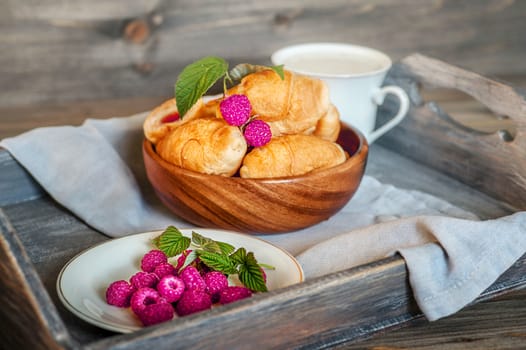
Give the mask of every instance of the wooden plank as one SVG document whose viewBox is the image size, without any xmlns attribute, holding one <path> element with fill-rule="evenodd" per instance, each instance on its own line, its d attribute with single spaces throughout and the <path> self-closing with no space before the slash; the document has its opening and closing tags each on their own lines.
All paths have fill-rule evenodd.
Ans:
<svg viewBox="0 0 526 350">
<path fill-rule="evenodd" d="M 17 135 L 35 128 L 42 127 L 49 127 L 67 125 L 79 126 L 88 118 L 95 118 L 102 119 L 132 115 L 153 109 L 156 106 L 164 101 L 164 96 L 152 97 L 141 96 L 132 99 L 128 98 L 117 98 L 92 101 L 72 101 L 55 105 L 41 106 L 43 105 L 29 105 L 13 107 L 0 106 L 0 139 Z"/>
<path fill-rule="evenodd" d="M 526 134 L 526 102 L 525 95 L 511 86 L 422 55 L 412 55 L 402 60 L 390 73 L 388 81 L 405 87 L 414 102 L 405 120 L 384 137 L 380 142 L 385 146 L 436 169 L 513 206 L 518 210 L 526 209 Z M 419 84 L 459 90 L 471 96 L 484 105 L 498 116 L 505 116 L 511 120 L 516 130 L 513 136 L 499 132 L 487 134 L 467 128 L 451 119 L 436 103 L 422 101 L 418 91 Z M 382 119 L 390 113 L 384 111 Z"/>
<path fill-rule="evenodd" d="M 461 312 L 447 318 L 430 323 L 423 319 L 419 319 L 412 322 L 410 327 L 404 327 L 354 344 L 344 343 L 334 349 L 347 349 L 351 350 L 364 349 L 380 349 L 443 350 L 486 349 L 499 350 L 524 349 L 526 333 L 526 310 L 523 305 L 526 298 L 526 290 L 513 292 L 497 298 L 470 306 Z"/>
<path fill-rule="evenodd" d="M 0 208 L 0 257 L 0 272 L 2 276 L 0 280 L 0 302 L 2 306 L 0 310 L 0 318 L 2 322 L 0 329 L 1 344 L 3 348 L 46 349 L 58 349 L 71 346 L 71 341 L 65 327 L 49 297 L 41 281 L 23 247 L 13 227 L 4 213 Z"/>
<path fill-rule="evenodd" d="M 41 198 L 11 205 L 1 208 L 6 217 L 8 217 L 25 252 L 32 264 L 52 302 L 58 310 L 59 315 L 65 324 L 69 335 L 74 341 L 80 344 L 88 343 L 113 334 L 112 332 L 102 330 L 79 319 L 66 309 L 59 300 L 56 290 L 56 283 L 59 272 L 70 259 L 83 250 L 110 238 L 88 227 L 47 196 Z"/>
<path fill-rule="evenodd" d="M 450 203 L 473 213 L 476 213 L 480 219 L 491 219 L 509 215 L 513 210 L 509 204 L 495 199 L 475 189 L 470 187 L 456 179 L 432 169 L 420 163 L 411 162 L 405 157 L 389 148 L 381 147 L 376 143 L 370 147 L 369 160 L 367 165 L 366 174 L 372 176 L 381 182 L 387 184 L 391 184 L 401 189 L 416 190 L 424 192 L 446 200 Z"/>
<path fill-rule="evenodd" d="M 44 194 L 43 190 L 33 179 L 11 156 L 8 152 L 1 148 L 0 149 L 0 169 L 3 169 L 0 173 L 0 206 L 21 202 L 38 198 Z"/>
<path fill-rule="evenodd" d="M 203 0 L 159 1 L 154 0 L 69 2 L 54 0 L 22 2 L 10 0 L 0 3 L 0 44 L 2 51 L 0 58 L 0 106 L 14 106 L 133 96 L 168 96 L 172 94 L 175 80 L 182 67 L 197 58 L 212 54 L 226 57 L 232 64 L 245 62 L 269 64 L 269 55 L 278 48 L 289 44 L 308 41 L 343 41 L 375 47 L 388 53 L 396 60 L 416 51 L 487 74 L 512 74 L 526 71 L 526 52 L 522 34 L 526 28 L 524 17 L 526 2 L 504 0 L 464 1 L 449 0 L 428 2 L 379 0 L 283 1 L 230 0 L 212 1 Z"/>
</svg>

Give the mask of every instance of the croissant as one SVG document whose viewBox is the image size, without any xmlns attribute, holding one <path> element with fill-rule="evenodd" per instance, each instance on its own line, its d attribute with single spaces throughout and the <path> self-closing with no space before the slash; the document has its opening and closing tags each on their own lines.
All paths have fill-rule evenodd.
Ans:
<svg viewBox="0 0 526 350">
<path fill-rule="evenodd" d="M 240 176 L 244 178 L 259 178 L 282 177 L 293 176 L 305 174 L 318 169 L 328 168 L 343 163 L 346 159 L 346 153 L 338 144 L 310 135 L 295 134 L 297 135 L 286 135 L 274 138 L 267 145 L 257 148 L 255 148 L 246 155 L 240 170 Z"/>
<path fill-rule="evenodd" d="M 177 166 L 197 172 L 227 176 L 232 176 L 237 172 L 247 151 L 247 145 L 244 136 L 238 127 L 228 125 L 223 119 L 209 116 L 191 119 L 171 131 L 159 141 L 155 149 L 161 158 Z"/>
<path fill-rule="evenodd" d="M 336 141 L 339 135 L 341 128 L 339 113 L 336 107 L 331 103 L 327 112 L 323 117 L 319 119 L 314 130 L 313 135 L 329 141 Z"/>
<path fill-rule="evenodd" d="M 319 119 L 326 114 L 329 108 L 329 95 L 327 85 L 321 80 L 285 71 L 283 80 L 273 70 L 265 70 L 244 76 L 241 83 L 228 90 L 228 95 L 237 94 L 245 94 L 251 102 L 253 114 L 257 114 L 258 118 L 268 123 L 274 136 L 286 134 L 309 134 L 313 132 Z"/>
<path fill-rule="evenodd" d="M 219 102 L 215 101 L 211 101 L 205 104 L 201 98 L 188 110 L 183 119 L 179 117 L 176 100 L 173 98 L 164 102 L 152 110 L 147 116 L 143 124 L 143 129 L 145 137 L 154 144 L 156 144 L 171 131 L 192 119 L 197 118 L 215 115 L 215 105 Z"/>
</svg>

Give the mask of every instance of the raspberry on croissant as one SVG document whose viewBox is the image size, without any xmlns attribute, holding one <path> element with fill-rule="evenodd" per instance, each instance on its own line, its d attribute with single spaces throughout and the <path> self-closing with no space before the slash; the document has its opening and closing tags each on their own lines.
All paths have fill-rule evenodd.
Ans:
<svg viewBox="0 0 526 350">
<path fill-rule="evenodd" d="M 246 155 L 240 170 L 240 176 L 244 178 L 263 178 L 295 176 L 305 174 L 315 170 L 328 168 L 343 163 L 347 156 L 343 149 L 338 144 L 310 135 L 295 134 L 297 135 L 286 135 L 274 138 L 264 146 L 255 148 Z"/>
<path fill-rule="evenodd" d="M 327 113 L 330 104 L 328 88 L 325 82 L 321 80 L 293 73 L 289 71 L 284 71 L 285 78 L 282 80 L 277 73 L 271 70 L 265 70 L 245 76 L 240 83 L 228 90 L 228 95 L 239 94 L 246 95 L 252 104 L 252 113 L 258 115 L 258 118 L 268 123 L 274 136 L 286 134 L 309 134 L 313 132 L 319 119 Z"/>
</svg>

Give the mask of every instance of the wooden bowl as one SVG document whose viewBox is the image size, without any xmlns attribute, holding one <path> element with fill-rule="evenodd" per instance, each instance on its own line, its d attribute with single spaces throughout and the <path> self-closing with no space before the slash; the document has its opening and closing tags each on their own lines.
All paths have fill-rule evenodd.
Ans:
<svg viewBox="0 0 526 350">
<path fill-rule="evenodd" d="M 233 230 L 248 233 L 280 233 L 302 229 L 326 220 L 336 213 L 351 199 L 358 187 L 364 174 L 368 152 L 368 143 L 360 132 L 343 124 L 338 143 L 351 155 L 346 161 L 338 166 L 295 177 L 264 179 L 248 179 L 204 174 L 187 170 L 173 165 L 158 157 L 151 142 L 145 140 L 143 144 L 143 155 L 148 178 L 161 201 L 178 216 L 198 226 Z"/>
</svg>

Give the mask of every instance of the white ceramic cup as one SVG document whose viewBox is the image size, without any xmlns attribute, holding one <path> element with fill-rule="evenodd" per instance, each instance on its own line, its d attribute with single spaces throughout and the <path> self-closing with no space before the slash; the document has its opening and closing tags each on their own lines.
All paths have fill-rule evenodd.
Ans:
<svg viewBox="0 0 526 350">
<path fill-rule="evenodd" d="M 272 54 L 271 60 L 274 65 L 283 65 L 287 69 L 294 72 L 322 79 L 328 84 L 331 102 L 336 106 L 339 111 L 341 120 L 355 127 L 365 135 L 369 143 L 371 143 L 402 121 L 409 108 L 409 100 L 405 91 L 397 86 L 382 86 L 385 77 L 392 64 L 391 60 L 386 54 L 370 48 L 342 43 L 309 43 L 284 47 Z M 394 94 L 399 100 L 399 109 L 395 116 L 375 130 L 377 107 L 382 104 L 387 94 Z"/>
</svg>

